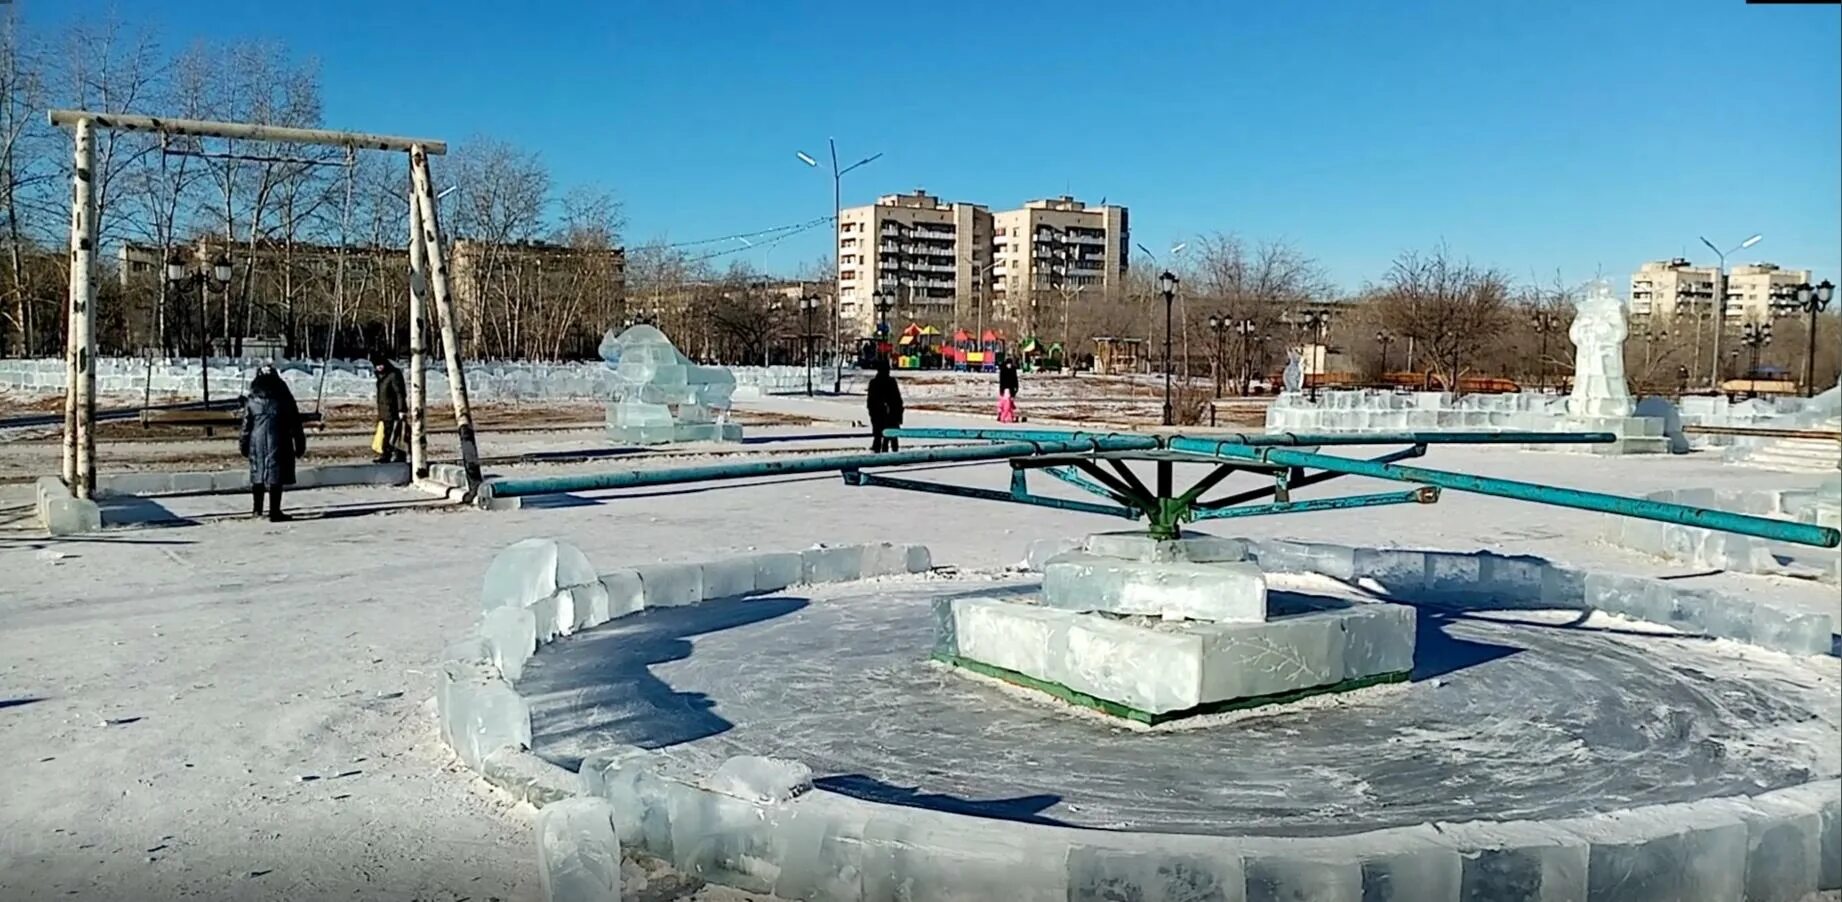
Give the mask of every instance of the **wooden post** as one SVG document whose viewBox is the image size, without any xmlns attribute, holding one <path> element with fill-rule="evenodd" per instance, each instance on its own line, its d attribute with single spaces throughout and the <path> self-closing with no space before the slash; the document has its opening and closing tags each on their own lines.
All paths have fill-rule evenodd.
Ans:
<svg viewBox="0 0 1842 902">
<path fill-rule="evenodd" d="M 412 190 L 409 195 L 410 222 L 409 257 L 409 317 L 410 351 L 408 388 L 408 425 L 412 471 L 416 478 L 424 478 L 428 475 L 426 424 L 426 389 L 425 294 L 427 287 L 425 257 L 421 234 L 420 204 L 417 193 Z"/>
<path fill-rule="evenodd" d="M 465 499 L 472 500 L 483 480 L 479 460 L 475 432 L 460 355 L 458 329 L 455 319 L 441 244 L 437 210 L 426 151 L 419 144 L 410 149 L 410 165 L 413 188 L 417 199 L 416 220 L 419 228 L 430 292 L 435 305 L 459 438 L 462 463 L 468 483 Z"/>
<path fill-rule="evenodd" d="M 93 125 L 89 119 L 81 119 L 76 123 L 73 180 L 74 194 L 72 219 L 69 294 L 71 338 L 70 350 L 75 379 L 66 403 L 68 409 L 74 399 L 75 438 L 74 481 L 71 486 L 76 498 L 92 498 L 96 473 L 95 461 L 94 284 L 96 229 L 93 172 Z"/>
</svg>

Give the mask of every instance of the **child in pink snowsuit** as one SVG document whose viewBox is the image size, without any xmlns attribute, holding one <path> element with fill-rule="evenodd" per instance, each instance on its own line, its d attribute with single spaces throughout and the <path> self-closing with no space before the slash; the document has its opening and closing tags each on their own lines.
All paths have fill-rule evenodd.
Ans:
<svg viewBox="0 0 1842 902">
<path fill-rule="evenodd" d="M 1007 391 L 1000 393 L 997 410 L 998 421 L 1002 423 L 1012 423 L 1017 421 L 1016 406 L 1012 394 Z"/>
</svg>

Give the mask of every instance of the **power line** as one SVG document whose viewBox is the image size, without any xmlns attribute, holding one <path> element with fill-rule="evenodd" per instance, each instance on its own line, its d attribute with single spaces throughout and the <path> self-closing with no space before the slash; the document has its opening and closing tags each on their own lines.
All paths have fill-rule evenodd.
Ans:
<svg viewBox="0 0 1842 902">
<path fill-rule="evenodd" d="M 749 232 L 661 245 L 645 245 L 645 247 L 661 249 L 676 249 L 746 239 L 783 232 L 790 234 L 796 234 L 831 222 L 833 217 L 827 216 L 808 221 Z"/>
</svg>

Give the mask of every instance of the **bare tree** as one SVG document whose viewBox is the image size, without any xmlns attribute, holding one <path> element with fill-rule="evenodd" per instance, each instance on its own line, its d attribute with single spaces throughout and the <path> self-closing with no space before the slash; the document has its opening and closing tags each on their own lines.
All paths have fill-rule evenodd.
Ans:
<svg viewBox="0 0 1842 902">
<path fill-rule="evenodd" d="M 1480 352 L 1498 342 L 1507 317 L 1508 281 L 1500 272 L 1453 259 L 1449 250 L 1443 246 L 1426 253 L 1408 251 L 1398 256 L 1377 292 L 1384 326 L 1403 338 L 1413 340 L 1441 373 L 1449 391 L 1461 391 L 1461 377 Z"/>
<path fill-rule="evenodd" d="M 33 244 L 31 217 L 26 208 L 28 200 L 55 180 L 55 168 L 49 165 L 48 146 L 41 111 L 45 103 L 45 88 L 41 72 L 42 60 L 35 43 L 22 33 L 10 6 L 0 21 L 0 200 L 5 206 L 5 238 L 8 250 L 8 280 L 5 305 L 0 305 L 0 318 L 16 337 L 9 348 L 23 356 L 31 353 L 34 346 L 34 315 L 38 305 L 27 279 L 27 257 Z M 7 328 L 0 328 L 0 349 L 6 349 Z"/>
<path fill-rule="evenodd" d="M 513 265 L 515 246 L 531 242 L 542 234 L 550 176 L 539 156 L 498 139 L 476 136 L 457 148 L 449 168 L 455 188 L 451 229 L 456 238 L 474 241 L 479 252 L 467 276 L 474 281 L 466 295 L 472 303 L 460 313 L 476 353 L 489 353 L 488 349 L 517 347 L 529 300 L 519 268 Z"/>
</svg>

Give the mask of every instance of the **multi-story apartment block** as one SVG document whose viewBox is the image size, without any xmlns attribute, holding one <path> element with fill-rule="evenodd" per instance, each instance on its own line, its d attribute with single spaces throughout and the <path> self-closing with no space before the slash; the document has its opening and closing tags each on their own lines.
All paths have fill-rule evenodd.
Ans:
<svg viewBox="0 0 1842 902">
<path fill-rule="evenodd" d="M 1715 267 L 1696 266 L 1686 259 L 1647 262 L 1631 277 L 1630 312 L 1633 317 L 1671 318 L 1678 316 L 1712 317 L 1718 272 Z M 1771 263 L 1734 266 L 1725 277 L 1725 318 L 1729 324 L 1766 319 L 1795 307 L 1794 287 L 1811 280 L 1810 270 L 1788 270 Z"/>
<path fill-rule="evenodd" d="M 1125 208 L 1116 206 L 1089 207 L 1069 197 L 1029 202 L 1021 209 L 993 214 L 983 204 L 947 203 L 918 190 L 912 194 L 882 196 L 873 204 L 840 211 L 838 242 L 839 307 L 847 329 L 866 335 L 876 328 L 878 299 L 887 306 L 886 317 L 893 327 L 898 319 L 966 329 L 1006 321 L 1028 331 L 1037 300 L 1059 294 L 1106 291 L 1122 284 L 1130 245 Z"/>
<path fill-rule="evenodd" d="M 984 206 L 962 203 L 945 203 L 919 189 L 912 194 L 881 196 L 875 204 L 842 210 L 839 219 L 838 256 L 840 317 L 861 336 L 876 328 L 878 294 L 889 307 L 887 318 L 944 322 L 956 318 L 959 303 L 975 296 L 975 281 L 989 254 L 992 215 Z"/>
<path fill-rule="evenodd" d="M 1064 304 L 1073 296 L 1091 291 L 1099 297 L 1122 285 L 1130 254 L 1129 226 L 1125 207 L 1106 205 L 1091 208 L 1067 195 L 1056 199 L 1029 201 L 1023 208 L 993 214 L 993 286 L 995 290 L 993 309 L 1027 333 L 1037 329 L 1046 303 L 1053 299 Z"/>
</svg>

